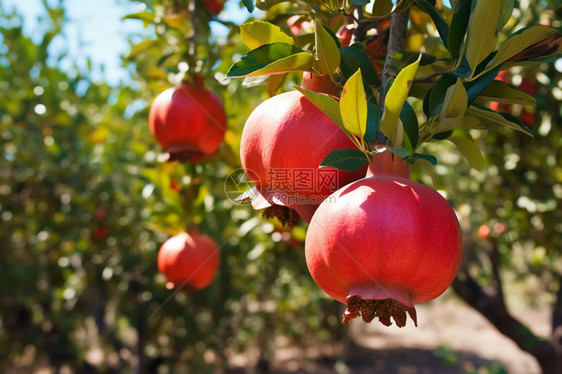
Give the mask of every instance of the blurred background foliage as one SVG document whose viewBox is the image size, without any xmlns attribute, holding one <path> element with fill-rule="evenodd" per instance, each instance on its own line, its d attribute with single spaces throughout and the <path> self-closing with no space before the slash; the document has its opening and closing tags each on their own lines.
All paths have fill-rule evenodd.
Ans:
<svg viewBox="0 0 562 374">
<path fill-rule="evenodd" d="M 183 1 L 145 0 L 146 9 L 125 22 L 144 22 L 152 38 L 134 45 L 123 63 L 132 67 L 134 84 L 113 86 L 91 80 L 87 70 L 62 71 L 57 65 L 47 64 L 49 46 L 64 22 L 64 3 L 47 10 L 49 27 L 39 44 L 22 34 L 23 18 L 0 7 L 0 284 L 0 371 L 30 372 L 41 366 L 78 372 L 136 373 L 147 372 L 222 372 L 243 353 L 245 366 L 266 370 L 279 336 L 299 347 L 349 339 L 338 323 L 343 307 L 329 298 L 310 279 L 303 256 L 304 223 L 287 233 L 276 222 L 261 220 L 249 206 L 234 204 L 226 193 L 229 175 L 240 168 L 238 148 L 242 127 L 251 110 L 267 97 L 266 87 L 261 82 L 225 79 L 225 72 L 245 51 L 236 24 L 220 21 L 229 31 L 217 38 L 208 29 L 211 16 L 201 0 L 195 24 L 189 17 Z M 535 139 L 507 130 L 476 131 L 472 134 L 485 154 L 485 170 L 473 171 L 447 141 L 427 145 L 438 156 L 437 185 L 454 205 L 461 218 L 467 250 L 464 267 L 483 285 L 492 282 L 488 253 L 492 240 L 500 250 L 502 273 L 507 291 L 523 284 L 531 302 L 543 307 L 552 307 L 562 274 L 562 209 L 562 132 L 562 65 L 553 59 L 533 68 L 513 68 L 510 78 L 515 85 L 532 85 L 538 109 L 509 107 L 517 115 L 527 109 Z M 217 155 L 200 165 L 165 163 L 161 151 L 149 132 L 147 122 L 149 104 L 158 93 L 178 83 L 188 69 L 205 77 L 205 85 L 223 98 L 230 128 Z M 158 247 L 170 236 L 186 229 L 195 224 L 220 245 L 221 265 L 214 284 L 199 293 L 187 294 L 170 290 L 155 266 Z M 560 27 L 561 1 L 520 1 L 509 24 L 513 30 L 539 22 Z M 434 32 L 426 14 L 416 12 L 408 46 L 413 50 L 432 45 Z M 283 3 L 264 14 L 288 31 L 287 17 L 302 13 L 296 3 Z M 476 235 L 481 224 L 491 227 L 491 239 L 483 240 Z M 290 74 L 283 87 L 299 83 L 300 77 Z M 413 177 L 431 185 L 430 176 L 420 174 Z M 195 25 L 196 36 L 186 38 Z"/>
</svg>

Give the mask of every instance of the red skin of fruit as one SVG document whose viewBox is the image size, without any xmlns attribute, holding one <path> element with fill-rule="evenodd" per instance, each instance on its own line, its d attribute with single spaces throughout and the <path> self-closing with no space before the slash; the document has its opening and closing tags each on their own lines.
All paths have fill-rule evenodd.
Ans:
<svg viewBox="0 0 562 374">
<path fill-rule="evenodd" d="M 205 235 L 197 234 L 190 234 L 183 232 L 168 239 L 161 247 L 159 252 L 157 261 L 159 271 L 166 276 L 168 280 L 176 285 L 186 289 L 194 291 L 202 289 L 208 286 L 212 281 L 218 268 L 220 260 L 218 247 L 214 240 Z"/>
<path fill-rule="evenodd" d="M 162 147 L 171 155 L 186 151 L 189 156 L 184 160 L 194 163 L 201 162 L 205 157 L 214 153 L 218 148 L 223 140 L 227 125 L 227 118 L 222 104 L 216 95 L 205 88 L 184 84 L 182 86 L 168 89 L 156 97 L 151 106 L 149 114 L 149 124 L 150 130 Z"/>
<path fill-rule="evenodd" d="M 461 233 L 456 215 L 445 199 L 434 190 L 426 186 L 395 175 L 380 174 L 372 177 L 361 179 L 337 191 L 317 209 L 309 226 L 305 244 L 306 261 L 311 275 L 320 288 L 336 300 L 348 305 L 343 323 L 347 324 L 349 319 L 360 315 L 350 313 L 349 297 L 359 296 L 363 300 L 381 300 L 394 299 L 406 308 L 416 323 L 413 305 L 430 301 L 444 292 L 452 282 L 459 268 L 462 255 Z M 405 315 L 402 324 L 393 316 L 399 327 L 405 326 Z"/>
<path fill-rule="evenodd" d="M 341 88 L 337 84 L 333 82 L 330 76 L 326 74 L 321 76 L 310 72 L 304 72 L 301 83 L 301 87 L 318 93 L 323 93 L 338 97 L 340 96 L 341 92 Z"/>
<path fill-rule="evenodd" d="M 354 148 L 353 143 L 333 121 L 298 91 L 292 91 L 277 95 L 260 104 L 251 114 L 244 127 L 241 140 L 241 161 L 247 175 L 260 193 L 270 205 L 282 205 L 296 210 L 305 221 L 309 222 L 315 210 L 323 199 L 337 189 L 364 176 L 366 167 L 352 172 L 347 172 L 330 168 L 322 168 L 321 172 L 335 177 L 336 184 L 328 185 L 313 183 L 306 183 L 302 186 L 290 185 L 286 188 L 278 188 L 285 176 L 291 184 L 298 170 L 317 175 L 321 161 L 334 149 Z M 256 209 L 260 208 L 253 204 Z"/>
<path fill-rule="evenodd" d="M 218 0 L 205 0 L 205 2 L 211 13 L 211 14 L 215 15 L 219 14 L 222 10 L 224 6 L 224 1 Z"/>
</svg>

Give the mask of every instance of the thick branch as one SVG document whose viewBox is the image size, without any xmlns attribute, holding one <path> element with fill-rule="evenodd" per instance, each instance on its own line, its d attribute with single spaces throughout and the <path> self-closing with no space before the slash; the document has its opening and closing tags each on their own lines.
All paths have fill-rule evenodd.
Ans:
<svg viewBox="0 0 562 374">
<path fill-rule="evenodd" d="M 497 297 L 503 309 L 506 309 L 504 293 L 503 288 L 503 284 L 500 275 L 500 261 L 499 250 L 497 244 L 497 242 L 493 239 L 490 240 L 491 246 L 489 253 L 489 257 L 491 264 L 492 275 L 494 279 L 497 293 Z"/>
<path fill-rule="evenodd" d="M 553 308 L 552 315 L 552 332 L 555 333 L 562 325 L 562 277 L 560 277 L 559 282 L 558 289 L 556 295 L 556 299 L 555 304 Z"/>
<path fill-rule="evenodd" d="M 384 109 L 384 104 L 386 96 L 386 85 L 395 67 L 395 63 L 391 56 L 396 52 L 404 50 L 407 26 L 409 15 L 409 10 L 402 13 L 393 13 L 391 17 L 391 23 L 389 33 L 389 38 L 385 62 L 381 76 L 381 86 L 379 90 L 379 106 L 382 112 Z"/>
<path fill-rule="evenodd" d="M 559 373 L 557 366 L 557 353 L 555 347 L 546 340 L 539 338 L 522 323 L 514 317 L 510 315 L 505 305 L 497 295 L 491 295 L 485 292 L 479 284 L 465 272 L 459 274 L 453 283 L 453 289 L 462 299 L 479 312 L 486 318 L 503 334 L 512 340 L 523 350 L 534 356 L 538 361 L 544 373 Z"/>
</svg>

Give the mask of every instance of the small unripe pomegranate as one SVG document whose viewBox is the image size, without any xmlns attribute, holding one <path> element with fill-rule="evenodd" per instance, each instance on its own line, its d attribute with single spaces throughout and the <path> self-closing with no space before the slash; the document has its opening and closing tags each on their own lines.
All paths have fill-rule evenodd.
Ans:
<svg viewBox="0 0 562 374">
<path fill-rule="evenodd" d="M 329 167 L 319 167 L 322 161 L 332 150 L 355 147 L 351 141 L 332 120 L 297 90 L 277 95 L 260 104 L 250 115 L 244 127 L 241 140 L 241 157 L 242 165 L 249 179 L 253 182 L 261 196 L 253 201 L 255 209 L 267 208 L 264 214 L 268 217 L 278 217 L 283 225 L 293 226 L 298 222 L 299 216 L 309 223 L 315 210 L 326 197 L 339 188 L 365 175 L 366 166 L 353 172 L 342 171 Z M 259 199 L 262 204 L 255 204 Z"/>
<path fill-rule="evenodd" d="M 187 290 L 194 291 L 202 289 L 208 286 L 212 281 L 218 268 L 220 259 L 218 246 L 213 239 L 208 236 L 196 233 L 190 234 L 184 232 L 172 237 L 163 243 L 158 254 L 157 262 L 159 271 L 166 276 L 166 278 L 176 286 Z"/>
<path fill-rule="evenodd" d="M 456 215 L 445 199 L 433 189 L 400 176 L 391 173 L 377 175 L 359 180 L 343 187 L 334 193 L 316 210 L 308 229 L 305 245 L 306 262 L 312 277 L 321 289 L 335 299 L 347 305 L 342 324 L 348 324 L 352 318 L 360 316 L 368 323 L 378 316 L 380 322 L 389 327 L 392 317 L 399 327 L 405 326 L 408 313 L 417 326 L 416 311 L 414 305 L 432 300 L 444 292 L 452 282 L 459 268 L 462 254 L 461 233 Z M 376 170 L 390 170 L 394 168 L 374 165 Z M 382 162 L 376 154 L 373 163 Z"/>
<path fill-rule="evenodd" d="M 156 97 L 151 106 L 149 114 L 149 122 L 150 130 L 162 147 L 168 152 L 170 161 L 177 160 L 198 163 L 216 151 L 223 140 L 227 125 L 227 120 L 223 105 L 215 94 L 202 87 L 184 84 L 179 87 L 169 88 Z"/>
</svg>

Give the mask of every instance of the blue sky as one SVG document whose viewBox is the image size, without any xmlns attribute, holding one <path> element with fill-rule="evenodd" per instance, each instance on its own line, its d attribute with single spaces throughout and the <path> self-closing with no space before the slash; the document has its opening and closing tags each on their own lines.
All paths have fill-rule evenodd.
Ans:
<svg viewBox="0 0 562 374">
<path fill-rule="evenodd" d="M 79 67 L 85 69 L 88 55 L 92 61 L 92 79 L 97 80 L 103 80 L 111 84 L 129 80 L 130 73 L 121 66 L 121 55 L 128 52 L 129 46 L 126 36 L 137 35 L 136 39 L 139 41 L 150 36 L 150 31 L 145 29 L 142 22 L 137 20 L 121 20 L 124 15 L 144 10 L 140 4 L 126 0 L 64 0 L 68 21 L 65 26 L 63 35 L 54 40 L 51 52 L 53 62 L 64 51 L 68 52 L 70 58 L 61 60 L 60 67 L 67 71 L 71 70 L 75 61 Z M 32 37 L 35 42 L 40 41 L 44 30 L 38 18 L 44 15 L 42 0 L 1 0 L 5 11 L 9 12 L 15 7 L 18 13 L 24 15 L 24 34 Z M 248 16 L 247 10 L 239 8 L 238 1 L 229 0 L 220 18 L 241 19 Z M 214 32 L 218 33 L 227 31 L 224 26 L 214 23 Z M 57 5 L 58 0 L 47 0 L 49 4 Z"/>
</svg>

